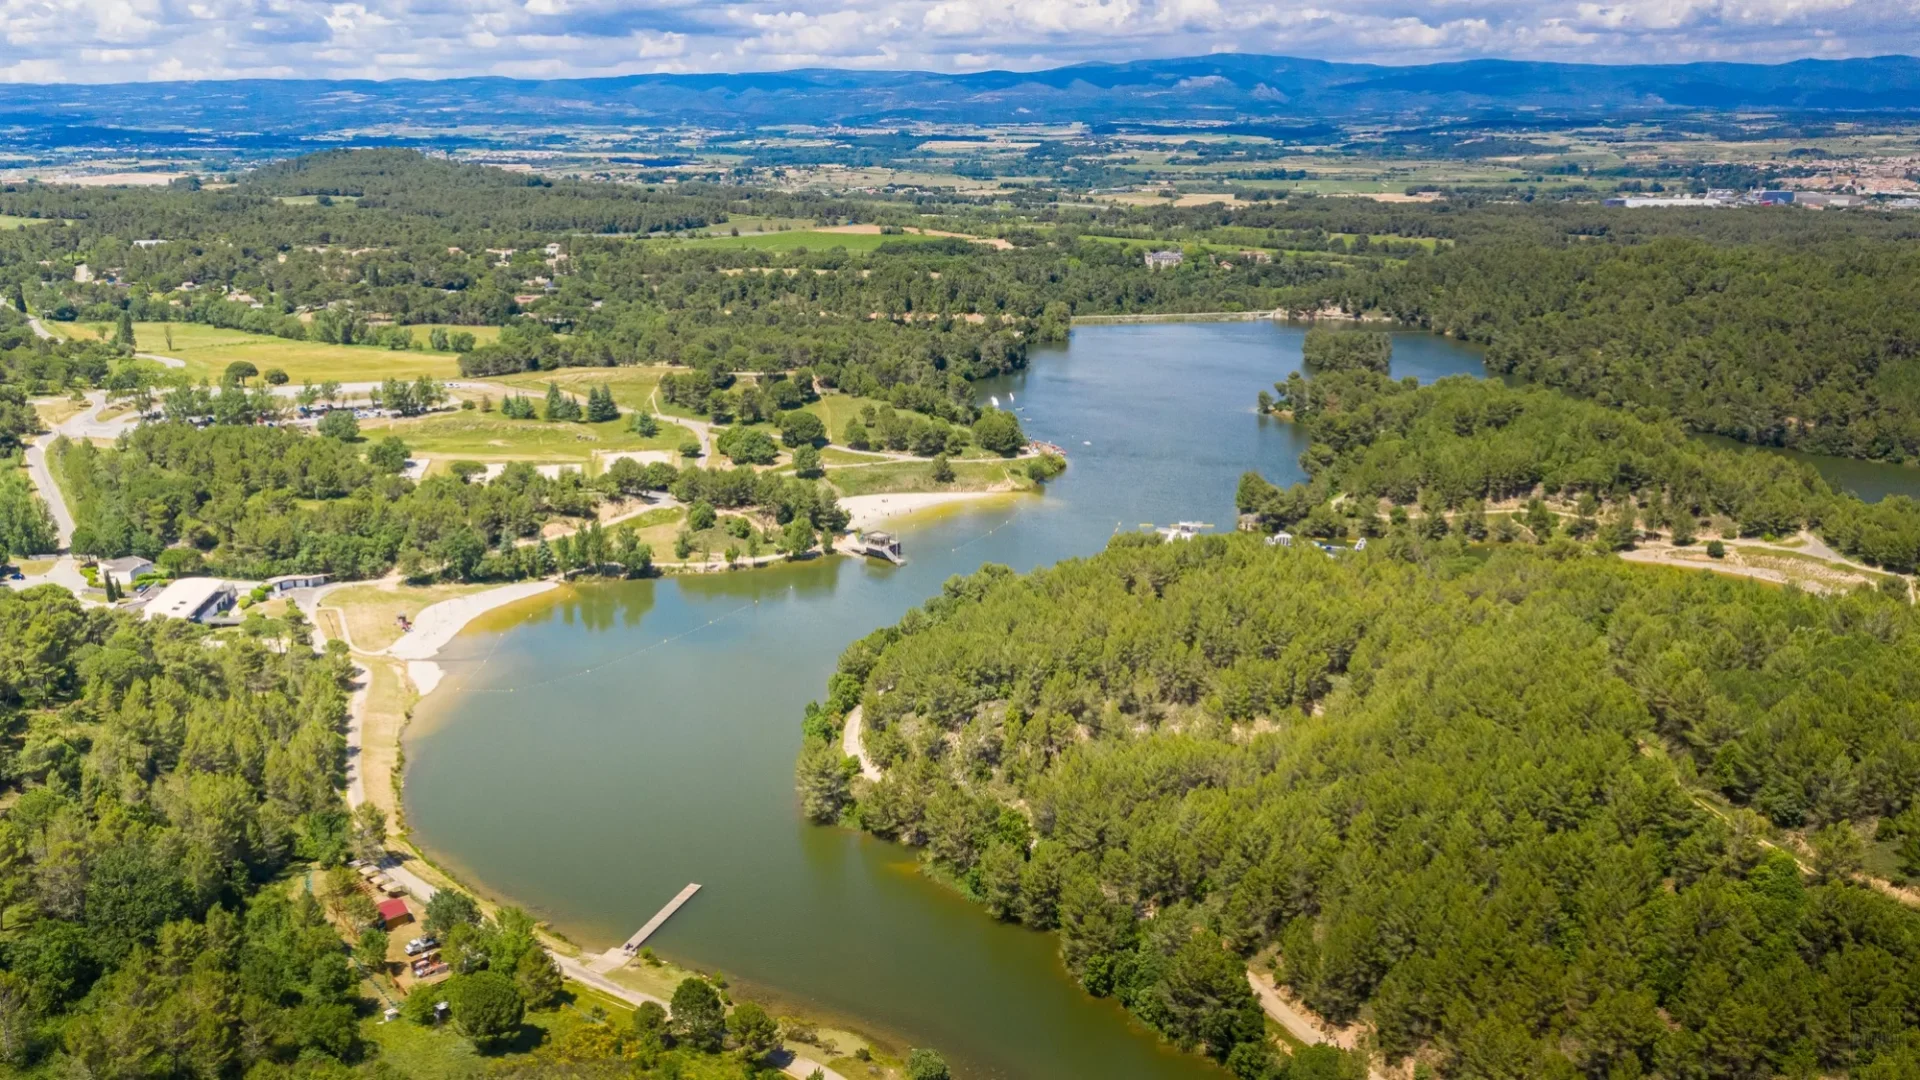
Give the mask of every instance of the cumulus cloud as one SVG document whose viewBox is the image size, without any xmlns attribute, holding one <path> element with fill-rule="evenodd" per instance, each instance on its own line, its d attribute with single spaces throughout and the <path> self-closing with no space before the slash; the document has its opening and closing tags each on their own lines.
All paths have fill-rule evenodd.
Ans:
<svg viewBox="0 0 1920 1080">
<path fill-rule="evenodd" d="M 904 0 L 0 0 L 0 80 L 94 82 L 229 77 L 393 78 L 491 74 L 530 77 L 575 77 L 659 71 L 743 71 L 822 66 L 939 70 L 1030 69 L 1066 64 L 1241 51 L 1399 64 L 1493 56 L 1615 63 L 1790 59 L 1920 52 L 1920 0 L 1344 0 Z"/>
</svg>

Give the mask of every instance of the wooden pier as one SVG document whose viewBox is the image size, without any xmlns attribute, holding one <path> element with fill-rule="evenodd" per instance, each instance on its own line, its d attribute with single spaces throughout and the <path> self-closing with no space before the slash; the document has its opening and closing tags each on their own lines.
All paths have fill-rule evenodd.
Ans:
<svg viewBox="0 0 1920 1080">
<path fill-rule="evenodd" d="M 589 965 L 589 969 L 603 974 L 622 967 L 633 958 L 648 938 L 701 889 L 698 883 L 690 883 L 663 907 L 622 945 L 606 951 L 600 958 Z"/>
</svg>

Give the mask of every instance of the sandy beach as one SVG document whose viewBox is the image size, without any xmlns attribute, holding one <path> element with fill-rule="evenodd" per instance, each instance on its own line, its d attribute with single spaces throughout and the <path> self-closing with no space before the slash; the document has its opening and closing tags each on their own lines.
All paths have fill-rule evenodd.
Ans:
<svg viewBox="0 0 1920 1080">
<path fill-rule="evenodd" d="M 946 492 L 879 494 L 841 497 L 838 504 L 850 514 L 850 527 L 856 530 L 874 529 L 889 519 L 915 512 L 945 505 L 992 498 L 1003 498 L 1013 493 L 1002 491 L 984 491 L 980 492 Z"/>
<path fill-rule="evenodd" d="M 425 608 L 413 622 L 412 629 L 386 650 L 387 655 L 406 661 L 429 661 L 473 619 L 491 610 L 556 588 L 558 582 L 544 580 L 515 583 L 475 594 L 442 601 Z"/>
</svg>

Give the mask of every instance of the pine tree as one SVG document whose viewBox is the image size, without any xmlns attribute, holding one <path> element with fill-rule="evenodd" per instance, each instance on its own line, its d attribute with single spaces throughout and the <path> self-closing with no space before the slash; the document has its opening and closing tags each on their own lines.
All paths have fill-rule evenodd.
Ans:
<svg viewBox="0 0 1920 1080">
<path fill-rule="evenodd" d="M 617 420 L 620 414 L 609 387 L 600 386 L 592 389 L 589 394 L 586 419 L 590 422 L 597 423 Z"/>
<path fill-rule="evenodd" d="M 130 311 L 123 309 L 120 313 L 116 336 L 117 343 L 129 349 L 135 348 L 135 333 Z"/>
</svg>

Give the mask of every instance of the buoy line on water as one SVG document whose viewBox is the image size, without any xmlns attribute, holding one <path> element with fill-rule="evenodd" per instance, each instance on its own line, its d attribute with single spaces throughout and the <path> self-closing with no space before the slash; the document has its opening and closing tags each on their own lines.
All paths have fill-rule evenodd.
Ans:
<svg viewBox="0 0 1920 1080">
<path fill-rule="evenodd" d="M 1013 522 L 1016 515 L 1009 515 L 1006 519 L 992 529 L 950 548 L 950 553 L 956 553 L 962 549 L 987 538 L 993 535 Z"/>
<path fill-rule="evenodd" d="M 512 687 L 478 688 L 464 686 L 448 687 L 449 692 L 479 694 L 510 694 L 522 689 L 533 689 L 588 675 L 613 664 L 622 663 L 728 620 L 761 603 L 756 599 L 706 622 L 642 647 L 571 672 Z M 493 657 L 491 652 L 488 657 L 480 662 L 481 668 Z M 495 652 L 500 647 L 496 642 Z"/>
</svg>

